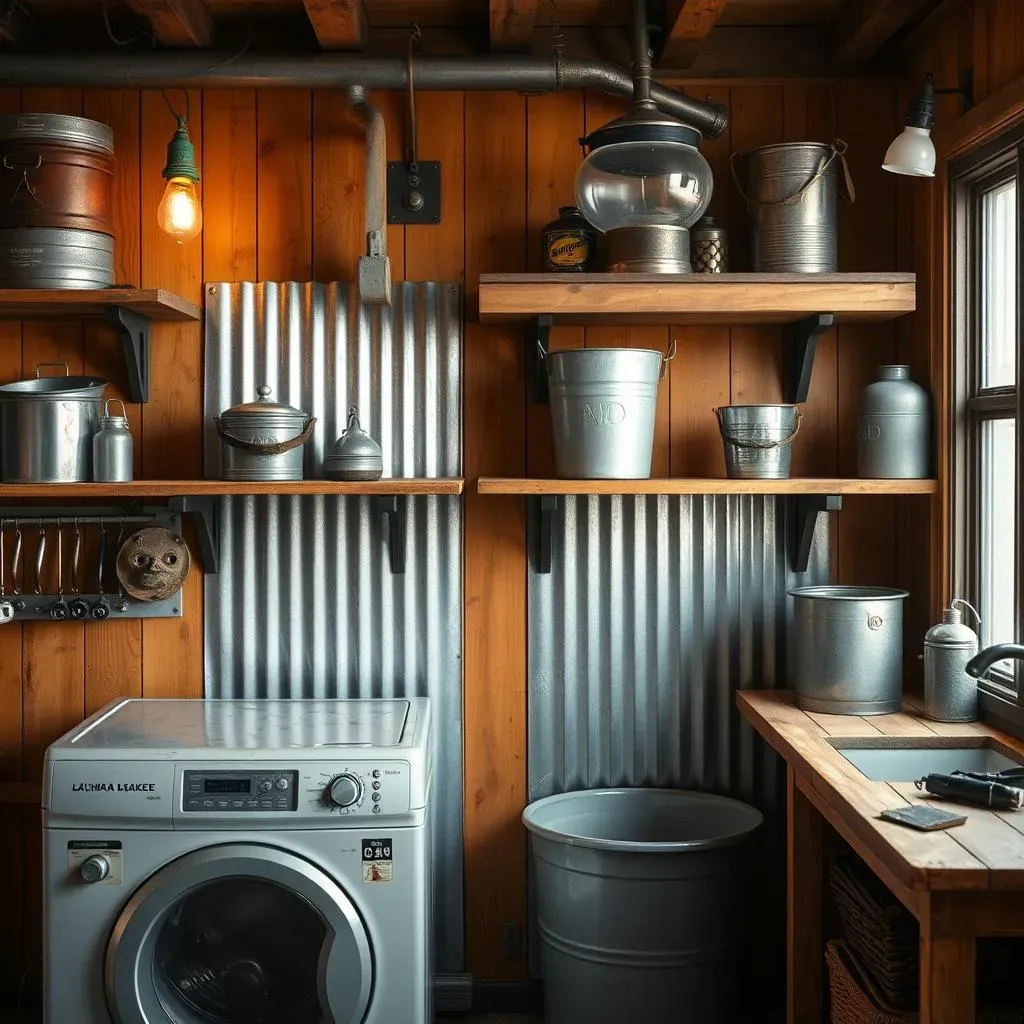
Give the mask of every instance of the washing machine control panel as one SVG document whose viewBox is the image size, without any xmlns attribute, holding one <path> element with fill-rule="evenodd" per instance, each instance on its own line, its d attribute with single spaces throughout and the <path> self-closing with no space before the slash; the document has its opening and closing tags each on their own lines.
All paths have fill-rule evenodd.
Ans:
<svg viewBox="0 0 1024 1024">
<path fill-rule="evenodd" d="M 205 771 L 185 770 L 183 776 L 182 810 L 186 812 L 294 812 L 298 806 L 299 773 L 295 770 L 223 771 Z"/>
<path fill-rule="evenodd" d="M 333 814 L 360 816 L 370 818 L 407 813 L 410 808 L 410 768 L 407 762 L 358 762 L 318 766 L 318 770 L 307 778 L 305 771 L 301 781 L 309 787 L 301 796 L 303 800 L 316 799 L 321 807 Z"/>
</svg>

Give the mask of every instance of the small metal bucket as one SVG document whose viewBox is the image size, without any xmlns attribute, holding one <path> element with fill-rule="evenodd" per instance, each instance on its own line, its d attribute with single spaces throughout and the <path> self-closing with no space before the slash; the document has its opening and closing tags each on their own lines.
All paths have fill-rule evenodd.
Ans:
<svg viewBox="0 0 1024 1024">
<path fill-rule="evenodd" d="M 556 461 L 559 476 L 572 479 L 637 479 L 650 477 L 654 438 L 658 385 L 675 353 L 674 343 L 667 356 L 656 350 L 606 348 L 567 350 L 550 353 L 546 356 L 553 423 Z"/>
<path fill-rule="evenodd" d="M 792 443 L 799 431 L 801 416 L 796 405 L 734 405 L 714 409 L 725 446 L 725 460 L 728 477 L 743 479 L 780 479 L 790 477 Z"/>
<path fill-rule="evenodd" d="M 838 138 L 833 143 L 797 142 L 763 147 L 744 154 L 733 154 L 732 171 L 741 194 L 746 199 L 752 218 L 752 263 L 755 272 L 832 273 L 838 270 L 837 219 L 837 199 L 840 194 L 840 167 L 843 171 L 841 195 L 848 201 L 854 201 L 855 191 L 845 156 L 847 144 Z M 741 155 L 747 160 L 747 190 L 741 183 L 736 164 Z"/>
</svg>

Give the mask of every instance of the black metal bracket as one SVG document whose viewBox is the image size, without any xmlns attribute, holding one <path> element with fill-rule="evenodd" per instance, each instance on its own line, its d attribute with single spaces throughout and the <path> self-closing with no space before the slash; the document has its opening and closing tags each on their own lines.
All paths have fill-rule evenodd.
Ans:
<svg viewBox="0 0 1024 1024">
<path fill-rule="evenodd" d="M 436 161 L 418 161 L 411 164 L 405 161 L 389 161 L 387 168 L 387 216 L 389 224 L 438 224 L 441 219 L 441 164 Z"/>
<path fill-rule="evenodd" d="M 560 499 L 553 495 L 542 495 L 530 501 L 536 506 L 534 514 L 536 525 L 535 535 L 534 568 L 538 574 L 550 574 L 552 567 L 554 527 L 554 520 L 560 509 Z"/>
<path fill-rule="evenodd" d="M 818 313 L 790 325 L 787 334 L 785 360 L 784 400 L 789 403 L 804 403 L 807 399 L 817 345 L 822 334 L 834 324 L 834 315 L 830 313 Z"/>
<path fill-rule="evenodd" d="M 220 524 L 220 498 L 215 496 L 183 496 L 169 498 L 169 509 L 178 512 L 189 519 L 195 531 L 205 572 L 210 575 L 219 573 L 221 539 Z"/>
<path fill-rule="evenodd" d="M 553 324 L 553 315 L 543 314 L 530 320 L 529 333 L 526 344 L 527 379 L 533 382 L 534 401 L 540 404 L 549 404 L 548 374 L 546 360 L 549 351 L 550 335 Z"/>
<path fill-rule="evenodd" d="M 149 397 L 150 371 L 150 337 L 151 323 L 150 319 L 134 310 L 116 306 L 104 307 L 104 318 L 117 332 L 121 340 L 127 373 L 129 398 L 134 402 L 147 402 Z"/>
<path fill-rule="evenodd" d="M 386 496 L 378 496 L 373 499 L 378 512 L 383 516 L 385 528 L 385 542 L 388 546 L 390 570 L 393 575 L 404 575 L 406 570 L 406 498 L 402 495 L 390 495 Z"/>
<path fill-rule="evenodd" d="M 791 529 L 790 549 L 791 565 L 794 572 L 802 573 L 807 571 L 814 534 L 819 515 L 827 512 L 840 510 L 842 506 L 842 497 L 838 495 L 799 495 L 791 497 Z"/>
</svg>

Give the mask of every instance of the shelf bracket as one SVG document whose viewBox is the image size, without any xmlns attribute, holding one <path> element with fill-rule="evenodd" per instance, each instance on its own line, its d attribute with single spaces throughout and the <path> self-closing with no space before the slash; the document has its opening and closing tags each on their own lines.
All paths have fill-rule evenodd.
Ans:
<svg viewBox="0 0 1024 1024">
<path fill-rule="evenodd" d="M 785 355 L 785 375 L 784 400 L 788 403 L 801 404 L 807 400 L 817 345 L 822 334 L 834 324 L 834 313 L 817 313 L 790 325 L 787 335 Z"/>
<path fill-rule="evenodd" d="M 128 393 L 131 401 L 140 403 L 148 401 L 150 378 L 150 343 L 151 323 L 150 319 L 134 310 L 118 306 L 109 306 L 104 308 L 104 318 L 116 331 L 121 341 L 127 373 L 128 385 Z"/>
<path fill-rule="evenodd" d="M 827 512 L 841 510 L 843 498 L 839 495 L 798 495 L 792 497 L 790 554 L 792 568 L 795 573 L 807 572 L 814 535 L 819 515 Z"/>
<path fill-rule="evenodd" d="M 169 509 L 188 518 L 195 531 L 205 572 L 212 575 L 219 573 L 220 553 L 220 498 L 216 496 L 184 496 L 169 498 Z"/>
<path fill-rule="evenodd" d="M 559 513 L 560 502 L 558 497 L 553 495 L 542 495 L 534 500 L 536 510 L 535 514 L 536 528 L 535 534 L 534 569 L 539 574 L 550 574 L 552 570 L 554 526 L 555 516 Z"/>
<path fill-rule="evenodd" d="M 534 401 L 540 404 L 549 404 L 548 374 L 546 361 L 549 350 L 550 334 L 553 324 L 553 316 L 545 313 L 530 320 L 529 334 L 526 346 L 527 378 L 533 382 Z"/>
<path fill-rule="evenodd" d="M 379 514 L 383 516 L 385 528 L 385 542 L 388 546 L 390 571 L 394 575 L 404 575 L 406 571 L 406 498 L 402 495 L 390 495 L 386 496 L 378 496 L 373 499 Z"/>
</svg>

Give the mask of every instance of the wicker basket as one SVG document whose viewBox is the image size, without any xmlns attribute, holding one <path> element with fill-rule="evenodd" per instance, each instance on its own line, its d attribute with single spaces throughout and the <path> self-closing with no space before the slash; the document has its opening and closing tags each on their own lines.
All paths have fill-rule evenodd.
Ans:
<svg viewBox="0 0 1024 1024">
<path fill-rule="evenodd" d="M 887 1004 L 883 996 L 872 983 L 867 973 L 857 962 L 856 958 L 843 943 L 832 941 L 826 945 L 826 961 L 829 974 L 830 990 L 831 1024 L 919 1024 L 919 1013 L 896 1009 Z M 1024 1010 L 983 1010 L 977 1013 L 978 1024 L 1024 1024 Z"/>
</svg>

